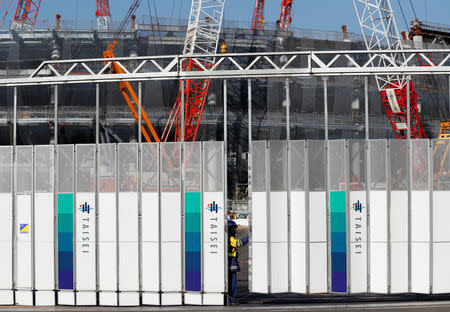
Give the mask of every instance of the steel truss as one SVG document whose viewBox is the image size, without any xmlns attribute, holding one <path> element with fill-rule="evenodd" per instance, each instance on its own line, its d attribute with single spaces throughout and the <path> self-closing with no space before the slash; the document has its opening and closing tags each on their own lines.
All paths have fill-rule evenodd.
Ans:
<svg viewBox="0 0 450 312">
<path fill-rule="evenodd" d="M 433 74 L 450 75 L 450 50 L 407 50 L 401 51 L 405 56 L 405 60 L 399 63 L 394 61 L 392 55 L 400 51 L 329 51 L 289 52 L 226 54 L 208 55 L 208 57 L 215 57 L 216 61 L 213 66 L 205 66 L 203 62 L 205 56 L 201 55 L 191 56 L 156 56 L 117 58 L 111 59 L 106 62 L 103 58 L 53 61 L 44 61 L 29 77 L 0 79 L 0 86 L 52 85 L 70 83 L 80 84 L 85 83 L 129 81 L 208 79 L 241 78 L 259 78 L 329 76 L 364 76 L 387 75 L 426 75 Z M 195 71 L 182 71 L 182 66 L 187 60 L 193 63 L 200 69 Z M 112 74 L 108 71 L 113 60 L 123 69 L 123 73 Z M 417 66 L 417 57 L 430 66 Z"/>
<path fill-rule="evenodd" d="M 381 62 L 384 66 L 392 66 L 405 63 L 406 57 L 403 52 L 402 39 L 399 34 L 390 0 L 353 0 L 358 19 L 360 24 L 365 43 L 368 50 L 392 50 L 389 60 L 380 58 L 377 62 Z M 410 134 L 412 138 L 427 138 L 420 119 L 417 104 L 417 94 L 412 84 L 408 85 L 407 81 L 408 77 L 404 74 L 394 74 L 392 75 L 377 75 L 376 80 L 381 96 L 384 107 L 392 127 L 397 138 L 405 139 L 410 135 L 406 133 L 406 123 L 409 117 L 412 125 Z M 411 110 L 407 111 L 407 101 L 409 101 Z M 380 65 L 374 62 L 374 66 Z"/>
<path fill-rule="evenodd" d="M 183 54 L 191 56 L 198 55 L 195 60 L 191 58 L 183 60 L 180 67 L 182 71 L 188 72 L 201 71 L 211 68 L 214 64 L 220 33 L 222 23 L 225 0 L 193 0 L 190 15 L 186 38 L 184 46 Z M 180 83 L 178 96 L 162 136 L 162 140 L 167 141 L 174 128 L 175 140 L 180 141 L 182 137 L 180 130 L 180 124 L 184 119 L 184 141 L 195 140 L 206 100 L 210 83 L 210 79 L 204 79 L 200 78 L 195 80 L 189 78 L 183 88 Z M 184 94 L 185 101 L 184 114 L 184 118 L 181 118 L 182 111 L 181 107 L 182 91 Z"/>
</svg>

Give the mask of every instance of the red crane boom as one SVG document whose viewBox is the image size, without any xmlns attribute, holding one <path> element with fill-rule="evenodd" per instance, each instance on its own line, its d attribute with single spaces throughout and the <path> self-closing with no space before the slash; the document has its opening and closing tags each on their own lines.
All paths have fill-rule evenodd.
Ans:
<svg viewBox="0 0 450 312">
<path fill-rule="evenodd" d="M 97 6 L 96 15 L 97 17 L 104 16 L 111 16 L 109 2 L 108 0 L 97 0 Z"/>
<path fill-rule="evenodd" d="M 109 0 L 96 0 L 96 4 L 97 6 L 95 16 L 96 14 L 98 25 L 98 29 L 102 30 L 106 30 L 110 29 L 111 21 L 111 15 L 110 11 Z"/>
<path fill-rule="evenodd" d="M 256 0 L 255 5 L 254 13 L 253 16 L 251 29 L 254 30 L 263 30 L 265 26 L 264 12 L 265 0 Z"/>
<path fill-rule="evenodd" d="M 13 28 L 23 29 L 22 28 L 32 29 L 34 26 L 40 6 L 41 0 L 19 0 L 14 18 L 13 23 Z"/>
<path fill-rule="evenodd" d="M 279 30 L 284 31 L 288 31 L 290 27 L 290 25 L 292 21 L 291 12 L 292 8 L 293 0 L 282 0 L 279 19 L 277 21 L 277 25 Z"/>
</svg>

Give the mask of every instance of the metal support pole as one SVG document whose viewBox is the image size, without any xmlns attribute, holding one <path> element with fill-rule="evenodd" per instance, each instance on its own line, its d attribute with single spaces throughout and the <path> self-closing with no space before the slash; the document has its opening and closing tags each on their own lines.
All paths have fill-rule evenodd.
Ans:
<svg viewBox="0 0 450 312">
<path fill-rule="evenodd" d="M 287 210 L 288 218 L 288 230 L 287 228 L 288 236 L 288 260 L 287 258 L 288 266 L 288 292 L 291 292 L 291 167 L 290 146 L 291 142 L 290 141 L 290 96 L 290 91 L 289 78 L 286 78 L 285 82 L 286 96 L 286 133 L 287 143 L 286 145 L 287 149 L 286 153 L 287 163 L 286 173 L 287 183 L 287 202 L 288 212 Z"/>
<path fill-rule="evenodd" d="M 224 134 L 224 139 L 225 151 L 227 151 L 227 81 L 226 78 L 223 82 L 223 92 L 224 110 L 224 130 L 223 128 Z M 227 152 L 224 153 L 227 154 Z"/>
<path fill-rule="evenodd" d="M 14 92 L 13 111 L 13 139 L 14 155 L 15 153 L 15 148 L 17 144 L 17 104 L 18 100 L 17 87 L 14 87 Z"/>
<path fill-rule="evenodd" d="M 330 229 L 330 210 L 329 205 L 330 201 L 329 194 L 330 167 L 329 162 L 329 144 L 328 115 L 328 78 L 324 76 L 323 80 L 324 94 L 324 110 L 325 144 L 325 155 L 326 177 L 326 213 L 327 223 L 326 221 L 327 227 L 327 254 L 331 255 L 331 248 L 330 241 L 331 236 Z M 331 257 L 329 255 L 327 265 L 327 292 L 331 292 Z"/>
<path fill-rule="evenodd" d="M 138 236 L 139 244 L 138 251 L 139 273 L 139 291 L 142 292 L 142 253 L 143 255 L 142 248 L 142 196 L 143 174 L 142 151 L 142 82 L 138 82 L 138 141 L 138 180 L 137 178 L 138 184 Z"/>
<path fill-rule="evenodd" d="M 185 220 L 185 207 L 184 184 L 185 157 L 184 153 L 185 147 L 185 92 L 185 82 L 183 79 L 181 82 L 181 99 L 180 103 L 181 107 L 180 111 L 181 117 L 180 131 L 181 131 L 181 155 L 180 159 L 181 161 L 180 168 L 180 179 L 181 201 L 181 254 L 182 262 L 181 260 L 182 283 L 182 291 L 185 291 L 185 271 L 184 267 L 185 259 L 185 252 L 184 254 L 185 247 L 184 236 L 185 232 L 185 228 L 184 224 Z"/>
<path fill-rule="evenodd" d="M 408 161 L 407 159 L 408 167 L 408 292 L 411 292 L 411 255 L 412 257 L 411 248 L 412 245 L 411 242 L 412 233 L 411 228 L 411 199 L 412 177 L 412 152 L 411 129 L 411 95 L 410 93 L 411 77 L 408 77 L 407 80 L 407 149 Z"/>
<path fill-rule="evenodd" d="M 252 93 L 251 83 L 251 79 L 248 79 L 248 134 L 249 148 L 249 152 L 251 152 L 252 133 L 252 96 L 251 91 Z"/>
<path fill-rule="evenodd" d="M 223 162 L 224 166 L 223 170 L 223 179 L 224 199 L 223 197 L 224 203 L 224 219 L 226 222 L 227 218 L 228 204 L 227 183 L 228 179 L 227 174 L 228 173 L 227 166 L 227 157 L 228 153 L 227 138 L 227 109 L 228 105 L 227 100 L 227 82 L 226 78 L 223 82 L 223 90 L 224 112 L 224 133 L 223 158 L 224 156 Z M 225 283 L 224 287 L 225 293 L 228 293 L 228 270 L 227 272 L 228 264 L 228 257 L 226 252 L 224 255 L 224 261 L 225 265 L 224 270 L 224 279 Z M 228 246 L 227 237 L 228 239 L 228 227 L 224 225 L 224 250 L 227 250 Z"/>
<path fill-rule="evenodd" d="M 138 82 L 138 143 L 141 144 L 142 142 L 142 82 Z"/>
<path fill-rule="evenodd" d="M 449 92 L 448 91 L 449 98 L 448 107 L 448 111 L 450 114 L 450 76 L 448 76 L 448 84 Z"/>
<path fill-rule="evenodd" d="M 365 139 L 368 140 L 369 140 L 370 133 L 369 132 L 370 128 L 369 123 L 369 86 L 368 79 L 367 75 L 364 79 L 365 87 Z"/>
<path fill-rule="evenodd" d="M 251 271 L 252 265 L 252 212 L 253 214 L 252 207 L 252 187 L 253 183 L 252 182 L 253 178 L 252 155 L 252 107 L 251 84 L 251 79 L 248 79 L 248 156 L 247 158 L 248 164 L 248 210 L 250 215 L 249 222 L 249 246 L 248 250 L 249 254 L 249 288 L 250 292 L 253 292 L 253 284 L 252 269 Z"/>
<path fill-rule="evenodd" d="M 95 133 L 96 139 L 96 148 L 98 152 L 99 137 L 99 117 L 100 95 L 100 87 L 98 82 L 96 85 L 96 114 L 95 123 L 95 127 L 96 135 Z"/>
<path fill-rule="evenodd" d="M 323 79 L 324 95 L 324 115 L 325 139 L 326 141 L 329 139 L 328 120 L 328 86 L 327 81 L 328 83 L 328 77 L 324 77 Z"/>
<path fill-rule="evenodd" d="M 407 79 L 407 138 L 410 139 L 411 137 L 411 100 L 410 87 L 411 79 L 409 76 Z"/>
<path fill-rule="evenodd" d="M 99 164 L 100 166 L 99 158 L 100 152 L 99 148 L 100 138 L 99 128 L 100 104 L 100 85 L 98 82 L 96 85 L 96 106 L 95 129 L 95 139 L 96 137 L 95 155 L 95 207 L 99 207 L 100 178 L 100 174 Z M 95 209 L 95 225 L 97 230 L 95 232 L 96 242 L 100 242 L 99 219 L 99 209 Z M 99 255 L 99 244 L 95 244 L 96 269 L 98 273 L 100 268 Z M 99 274 L 96 274 L 96 291 L 98 292 L 100 288 Z"/>
<path fill-rule="evenodd" d="M 137 178 L 138 186 L 138 242 L 139 240 L 138 250 L 139 286 L 139 290 L 141 293 L 143 289 L 142 284 L 142 265 L 143 263 L 142 258 L 143 254 L 142 247 L 142 233 L 143 229 L 142 220 L 142 201 L 143 179 L 143 160 L 142 137 L 142 82 L 138 82 L 138 180 Z"/>
<path fill-rule="evenodd" d="M 58 156 L 57 152 L 58 148 L 58 108 L 59 104 L 58 87 L 56 84 L 54 87 L 54 153 L 53 165 L 54 167 L 53 178 L 54 184 L 53 182 L 54 199 L 53 197 L 54 205 L 54 242 L 56 242 L 54 249 L 54 269 L 55 267 L 54 276 L 54 288 L 56 293 L 59 287 L 58 282 L 58 271 L 57 269 L 59 264 L 58 261 L 58 250 L 57 246 L 58 238 L 58 215 L 57 188 L 58 166 Z"/>
<path fill-rule="evenodd" d="M 13 167 L 12 188 L 12 220 L 13 218 L 12 225 L 13 223 L 12 230 L 12 269 L 13 267 L 11 278 L 12 276 L 12 289 L 15 290 L 16 288 L 15 276 L 16 276 L 14 268 L 15 268 L 16 258 L 16 250 L 15 246 L 16 239 L 16 230 L 15 232 L 16 226 L 16 186 L 17 182 L 16 175 L 17 170 L 16 167 L 16 160 L 17 156 L 16 152 L 17 140 L 17 111 L 18 93 L 17 87 L 14 87 L 13 112 L 13 158 L 12 163 Z"/>
</svg>

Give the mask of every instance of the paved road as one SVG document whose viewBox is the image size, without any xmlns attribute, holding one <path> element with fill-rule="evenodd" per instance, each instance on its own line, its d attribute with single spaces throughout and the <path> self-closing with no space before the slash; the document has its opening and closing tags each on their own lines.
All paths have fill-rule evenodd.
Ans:
<svg viewBox="0 0 450 312">
<path fill-rule="evenodd" d="M 403 303 L 379 304 L 369 303 L 371 304 L 336 304 L 280 305 L 244 305 L 229 307 L 165 307 L 159 308 L 155 307 L 123 308 L 93 307 L 37 307 L 33 308 L 25 307 L 8 307 L 0 308 L 0 312 L 42 312 L 46 311 L 65 312 L 130 312 L 132 311 L 141 312 L 161 311 L 166 312 L 184 311 L 188 312 L 201 311 L 245 311 L 249 312 L 264 311 L 289 312 L 293 311 L 308 312 L 330 311 L 337 312 L 344 312 L 348 311 L 353 312 L 365 311 L 376 312 L 396 311 L 403 312 L 446 312 L 450 311 L 450 303 L 448 302 L 425 302 Z"/>
<path fill-rule="evenodd" d="M 408 295 L 409 302 L 405 302 L 405 296 L 340 296 L 319 295 L 313 296 L 289 295 L 270 296 L 266 295 L 249 294 L 248 289 L 248 245 L 240 249 L 240 255 L 241 272 L 238 273 L 238 288 L 241 304 L 237 306 L 225 307 L 197 307 L 193 306 L 173 307 L 135 307 L 131 308 L 105 307 L 65 307 L 61 306 L 55 307 L 0 307 L 0 312 L 29 312 L 33 311 L 42 312 L 46 311 L 65 312 L 123 312 L 140 311 L 144 312 L 157 311 L 171 312 L 174 311 L 184 311 L 188 312 L 201 311 L 245 311 L 249 312 L 258 311 L 268 311 L 285 312 L 296 311 L 305 312 L 310 311 L 315 312 L 322 311 L 343 312 L 347 311 L 354 312 L 364 311 L 377 312 L 395 311 L 408 312 L 450 312 L 450 296 L 445 297 L 439 296 L 429 297 L 431 296 Z M 248 231 L 247 227 L 240 227 L 238 234 L 240 238 L 246 237 Z"/>
</svg>

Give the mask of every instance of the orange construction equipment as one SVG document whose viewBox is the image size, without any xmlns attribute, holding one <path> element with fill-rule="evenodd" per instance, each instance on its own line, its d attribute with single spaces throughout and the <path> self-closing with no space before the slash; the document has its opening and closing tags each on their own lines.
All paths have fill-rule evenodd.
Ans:
<svg viewBox="0 0 450 312">
<path fill-rule="evenodd" d="M 138 98 L 131 85 L 128 81 L 122 81 L 118 82 L 121 92 L 130 109 L 135 120 L 138 125 L 139 123 L 139 116 L 137 112 L 139 109 L 140 104 Z M 145 123 L 141 125 L 142 132 L 147 142 L 152 142 L 150 137 L 148 131 L 150 132 L 153 138 L 154 142 L 161 142 L 143 107 L 141 106 L 142 119 Z M 103 53 L 105 59 L 115 58 L 114 53 L 114 49 L 118 42 L 114 41 L 113 43 L 109 45 L 107 50 Z M 115 62 L 111 60 L 111 73 L 124 73 L 123 69 Z M 105 65 L 107 62 L 105 60 Z M 146 129 L 145 124 L 147 127 Z"/>
</svg>

